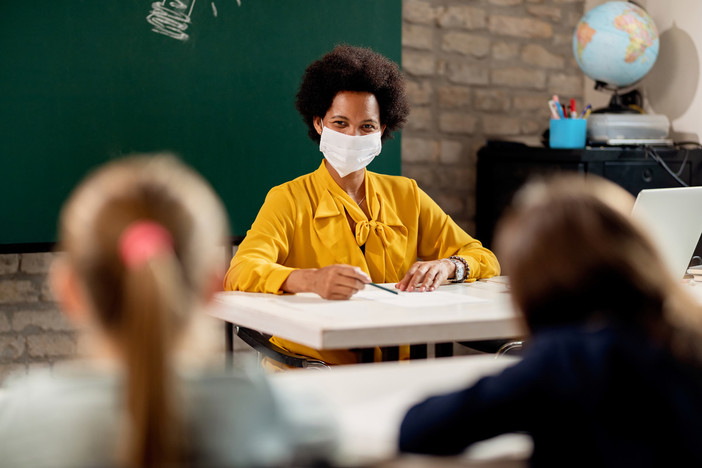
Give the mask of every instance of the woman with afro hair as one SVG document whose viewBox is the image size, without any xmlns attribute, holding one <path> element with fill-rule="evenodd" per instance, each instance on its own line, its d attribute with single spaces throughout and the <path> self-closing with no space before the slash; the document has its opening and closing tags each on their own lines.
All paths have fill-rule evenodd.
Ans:
<svg viewBox="0 0 702 468">
<path fill-rule="evenodd" d="M 430 292 L 446 281 L 461 282 L 500 274 L 496 256 L 464 231 L 411 179 L 366 171 L 366 167 L 382 150 L 382 143 L 403 126 L 409 113 L 404 78 L 396 63 L 369 49 L 340 45 L 307 67 L 297 95 L 296 106 L 308 128 L 310 138 L 319 143 L 324 158 L 317 170 L 271 189 L 250 230 L 238 249 L 225 278 L 225 289 L 279 294 L 283 293 L 312 292 L 326 299 L 347 300 L 370 282 L 395 284 L 400 291 Z M 356 363 L 356 354 L 349 351 L 320 352 L 273 336 L 272 341 L 287 350 L 333 363 Z"/>
</svg>

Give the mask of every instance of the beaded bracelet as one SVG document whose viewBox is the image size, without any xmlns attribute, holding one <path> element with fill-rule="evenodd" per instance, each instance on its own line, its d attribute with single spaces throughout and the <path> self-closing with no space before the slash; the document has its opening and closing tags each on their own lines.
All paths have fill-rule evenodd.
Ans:
<svg viewBox="0 0 702 468">
<path fill-rule="evenodd" d="M 459 256 L 450 256 L 449 260 L 456 265 L 456 273 L 455 278 L 449 281 L 456 283 L 462 282 L 469 277 L 470 270 L 467 261 L 463 258 Z M 458 262 L 462 264 L 463 268 L 462 272 L 460 270 Z M 463 273 L 459 277 L 458 273 Z"/>
</svg>

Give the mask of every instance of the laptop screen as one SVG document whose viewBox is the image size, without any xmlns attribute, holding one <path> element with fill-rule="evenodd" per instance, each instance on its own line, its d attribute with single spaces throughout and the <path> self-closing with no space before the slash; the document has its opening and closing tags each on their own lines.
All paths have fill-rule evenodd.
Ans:
<svg viewBox="0 0 702 468">
<path fill-rule="evenodd" d="M 641 191 L 636 199 L 632 214 L 649 234 L 661 253 L 675 279 L 682 279 L 685 274 L 699 240 L 702 233 L 702 187 L 680 187 L 678 188 L 646 189 Z"/>
</svg>

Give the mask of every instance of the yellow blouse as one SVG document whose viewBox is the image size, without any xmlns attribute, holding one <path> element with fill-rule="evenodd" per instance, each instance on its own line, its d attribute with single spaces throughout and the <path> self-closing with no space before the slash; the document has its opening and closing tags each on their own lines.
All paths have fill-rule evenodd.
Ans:
<svg viewBox="0 0 702 468">
<path fill-rule="evenodd" d="M 317 170 L 271 189 L 255 220 L 232 260 L 224 282 L 224 289 L 281 294 L 281 286 L 294 269 L 318 268 L 334 264 L 347 264 L 361 267 L 375 283 L 399 282 L 411 265 L 419 259 L 432 260 L 458 255 L 466 259 L 470 268 L 468 281 L 498 275 L 500 271 L 496 256 L 464 231 L 411 179 L 365 171 L 366 202 L 372 219 L 367 218 L 364 213 L 333 179 L 322 162 Z M 291 351 L 333 362 L 337 361 L 307 348 L 278 338 L 275 342 Z M 357 223 L 355 233 L 351 231 L 346 212 Z M 365 244 L 365 253 L 359 246 Z"/>
</svg>

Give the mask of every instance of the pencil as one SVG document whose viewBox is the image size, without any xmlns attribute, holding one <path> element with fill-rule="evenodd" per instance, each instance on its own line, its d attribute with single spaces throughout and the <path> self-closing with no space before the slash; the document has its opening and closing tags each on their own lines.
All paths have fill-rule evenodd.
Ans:
<svg viewBox="0 0 702 468">
<path fill-rule="evenodd" d="M 396 295 L 400 294 L 398 292 L 388 288 L 375 283 L 371 283 L 366 283 L 368 284 L 375 287 L 383 290 Z"/>
</svg>

